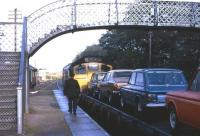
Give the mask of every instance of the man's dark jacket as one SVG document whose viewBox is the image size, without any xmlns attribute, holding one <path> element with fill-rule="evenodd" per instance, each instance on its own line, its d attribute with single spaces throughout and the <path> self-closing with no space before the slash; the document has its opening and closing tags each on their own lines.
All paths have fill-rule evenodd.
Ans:
<svg viewBox="0 0 200 136">
<path fill-rule="evenodd" d="M 77 81 L 78 80 L 76 80 L 72 78 L 69 78 L 71 79 L 66 80 L 64 87 L 64 95 L 65 95 L 69 98 L 78 98 L 80 91 L 80 87 Z"/>
</svg>

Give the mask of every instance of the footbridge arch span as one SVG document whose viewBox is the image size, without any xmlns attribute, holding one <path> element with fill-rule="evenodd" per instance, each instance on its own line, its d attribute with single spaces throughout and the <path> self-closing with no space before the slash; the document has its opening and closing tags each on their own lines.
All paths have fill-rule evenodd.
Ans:
<svg viewBox="0 0 200 136">
<path fill-rule="evenodd" d="M 48 41 L 56 37 L 65 33 L 93 29 L 103 29 L 119 27 L 128 27 L 153 28 L 158 28 L 169 27 L 173 29 L 182 28 L 186 28 L 200 29 L 200 3 L 194 2 L 167 1 L 152 0 L 60 0 L 49 4 L 41 8 L 33 13 L 27 17 L 27 43 L 29 51 L 29 56 L 31 56 Z"/>
</svg>

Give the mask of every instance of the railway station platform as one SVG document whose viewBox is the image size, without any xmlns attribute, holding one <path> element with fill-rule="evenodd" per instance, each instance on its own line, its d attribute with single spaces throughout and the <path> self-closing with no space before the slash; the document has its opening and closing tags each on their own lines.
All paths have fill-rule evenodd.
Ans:
<svg viewBox="0 0 200 136">
<path fill-rule="evenodd" d="M 25 115 L 25 122 L 24 135 L 29 136 L 95 136 L 108 136 L 109 134 L 102 128 L 86 113 L 79 107 L 78 106 L 77 113 L 76 115 L 75 115 L 68 113 L 68 103 L 67 99 L 63 94 L 62 90 L 40 90 L 36 93 L 30 94 L 30 113 Z"/>
<path fill-rule="evenodd" d="M 79 107 L 77 109 L 77 113 L 76 115 L 68 113 L 68 101 L 66 97 L 64 95 L 63 97 L 63 92 L 60 90 L 53 90 L 53 91 L 58 103 L 61 110 L 63 112 L 65 116 L 65 120 L 67 124 L 70 129 L 73 136 L 109 136 L 109 134 L 102 128 L 86 113 Z"/>
</svg>

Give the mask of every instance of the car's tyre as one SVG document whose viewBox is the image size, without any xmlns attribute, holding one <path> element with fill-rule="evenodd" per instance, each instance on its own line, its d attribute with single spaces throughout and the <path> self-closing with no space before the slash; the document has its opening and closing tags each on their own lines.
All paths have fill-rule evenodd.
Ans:
<svg viewBox="0 0 200 136">
<path fill-rule="evenodd" d="M 103 100 L 101 90 L 98 94 L 98 100 L 101 100 L 99 101 Z"/>
<path fill-rule="evenodd" d="M 120 97 L 120 105 L 122 109 L 125 109 L 126 107 L 126 105 L 124 101 L 123 97 Z"/>
<path fill-rule="evenodd" d="M 92 96 L 94 98 L 98 97 L 97 96 L 97 95 L 96 91 L 93 91 Z"/>
<path fill-rule="evenodd" d="M 174 106 L 170 106 L 169 109 L 169 120 L 170 126 L 172 130 L 173 131 L 177 131 L 180 125 L 180 123 L 179 123 L 176 111 L 176 108 Z"/>
<path fill-rule="evenodd" d="M 142 113 L 143 112 L 143 108 L 141 102 L 139 100 L 137 103 L 137 109 L 136 109 L 138 113 Z"/>
<path fill-rule="evenodd" d="M 91 91 L 87 90 L 86 93 L 88 96 L 91 96 Z"/>
<path fill-rule="evenodd" d="M 108 99 L 108 103 L 112 105 L 113 103 L 113 95 L 111 94 L 109 94 Z"/>
<path fill-rule="evenodd" d="M 135 113 L 136 111 L 136 116 L 140 117 L 138 118 L 143 118 L 144 116 L 144 112 L 145 114 L 144 109 L 144 108 L 141 102 L 139 101 L 141 100 L 137 100 L 136 102 Z"/>
</svg>

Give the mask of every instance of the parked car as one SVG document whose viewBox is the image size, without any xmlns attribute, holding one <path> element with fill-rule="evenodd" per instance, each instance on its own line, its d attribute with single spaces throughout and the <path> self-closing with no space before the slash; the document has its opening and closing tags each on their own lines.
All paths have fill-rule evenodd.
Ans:
<svg viewBox="0 0 200 136">
<path fill-rule="evenodd" d="M 106 72 L 96 72 L 98 73 L 94 73 L 92 74 L 90 82 L 88 84 L 88 91 L 89 95 L 93 95 L 91 96 L 96 97 L 98 95 L 99 91 L 99 82 L 102 81 L 103 77 L 105 76 Z"/>
<path fill-rule="evenodd" d="M 100 81 L 99 88 L 99 94 L 98 98 L 101 100 L 103 98 L 107 98 L 108 102 L 112 104 L 114 99 L 118 97 L 116 96 L 119 96 L 119 90 L 122 86 L 127 85 L 129 79 L 131 75 L 133 70 L 126 70 L 120 69 L 122 70 L 114 70 L 108 71 L 101 82 Z"/>
<path fill-rule="evenodd" d="M 181 92 L 169 92 L 166 99 L 168 107 L 169 113 L 169 122 L 172 129 L 173 130 L 177 130 L 178 127 L 179 129 L 180 124 L 183 123 L 191 126 L 200 129 L 200 88 L 200 68 L 199 68 L 196 76 L 193 81 L 191 86 L 189 90 Z"/>
<path fill-rule="evenodd" d="M 172 91 L 186 90 L 188 86 L 187 81 L 186 81 L 182 71 L 180 70 L 159 68 L 161 69 L 137 69 L 133 72 L 128 84 L 120 89 L 120 97 L 121 95 L 120 102 L 121 106 L 124 107 L 128 105 L 134 106 L 137 112 L 140 113 L 144 111 L 146 109 L 158 108 L 162 108 L 166 107 L 166 100 L 165 102 L 166 94 L 167 92 Z"/>
</svg>

